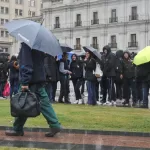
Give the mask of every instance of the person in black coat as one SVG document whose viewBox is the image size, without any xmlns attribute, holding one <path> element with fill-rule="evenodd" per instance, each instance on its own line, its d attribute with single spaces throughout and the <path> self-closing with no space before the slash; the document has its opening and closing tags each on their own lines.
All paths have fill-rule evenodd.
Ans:
<svg viewBox="0 0 150 150">
<path fill-rule="evenodd" d="M 131 93 L 132 93 L 133 102 L 137 101 L 136 100 L 136 93 L 135 84 L 136 86 L 135 81 L 135 67 L 130 57 L 130 53 L 127 51 L 124 52 L 123 61 L 123 95 L 125 99 L 126 100 L 122 103 L 125 105 L 129 105 L 129 102 Z M 130 90 L 131 88 L 131 91 Z"/>
<path fill-rule="evenodd" d="M 137 92 L 138 93 L 136 93 L 138 97 L 139 103 L 136 104 L 135 107 L 148 108 L 148 99 L 150 84 L 150 77 L 149 79 L 150 75 L 150 62 L 137 66 L 136 67 L 136 75 L 135 73 L 136 78 Z"/>
<path fill-rule="evenodd" d="M 111 52 L 111 48 L 109 46 L 105 46 L 104 48 L 103 46 L 104 58 L 102 68 L 103 74 L 107 79 L 107 85 L 106 83 L 107 87 L 108 95 L 108 101 L 103 105 L 116 105 L 116 104 L 115 100 L 116 102 L 115 89 L 114 85 L 116 74 L 115 66 L 116 64 L 116 56 Z"/>
<path fill-rule="evenodd" d="M 3 96 L 3 94 L 4 88 L 6 83 L 7 83 L 9 72 L 9 65 L 10 55 L 9 54 L 3 57 L 1 55 L 2 58 L 0 60 L 0 97 L 6 98 Z"/>
<path fill-rule="evenodd" d="M 61 126 L 59 122 L 52 106 L 50 102 L 47 94 L 45 90 L 45 86 L 46 78 L 44 66 L 44 59 L 45 55 L 44 53 L 37 50 L 32 50 L 27 44 L 23 43 L 21 43 L 21 49 L 19 55 L 19 77 L 21 85 L 21 90 L 25 92 L 29 90 L 37 95 L 39 99 L 40 103 L 40 108 L 41 112 L 45 118 L 50 128 L 50 132 L 45 134 L 46 137 L 52 137 L 57 133 L 61 131 Z M 27 121 L 27 117 L 24 117 L 23 116 L 15 118 L 15 121 L 13 125 L 13 129 L 11 130 L 6 131 L 6 133 L 4 133 L 8 136 L 23 136 L 24 134 L 23 127 L 26 121 Z"/>
<path fill-rule="evenodd" d="M 9 62 L 10 76 L 9 74 L 10 82 L 10 96 L 11 98 L 14 93 L 14 95 L 18 93 L 19 85 L 19 64 L 16 56 L 12 56 L 10 62 Z"/>
<path fill-rule="evenodd" d="M 72 61 L 70 65 L 70 71 L 72 72 L 71 77 L 71 79 L 73 83 L 75 94 L 76 98 L 76 102 L 75 100 L 74 104 L 82 104 L 83 102 L 82 100 L 80 88 L 82 84 L 83 74 L 83 65 L 79 59 L 78 59 L 76 54 L 73 54 L 72 57 Z"/>
<path fill-rule="evenodd" d="M 59 76 L 58 61 L 57 63 L 56 58 L 47 54 L 46 53 L 44 61 L 44 65 L 45 69 L 47 82 L 46 86 L 46 90 L 48 94 L 50 101 L 51 102 L 56 102 L 55 99 L 56 92 L 57 88 L 57 83 L 59 80 Z"/>
<path fill-rule="evenodd" d="M 70 103 L 69 98 L 69 75 L 73 74 L 72 73 L 70 70 L 69 66 L 68 55 L 67 53 L 63 53 L 62 59 L 60 61 L 59 65 L 60 81 L 61 86 L 60 90 L 60 94 L 58 102 L 61 103 L 63 103 L 63 97 L 65 101 L 65 103 L 67 103 L 69 104 Z"/>
<path fill-rule="evenodd" d="M 115 81 L 116 87 L 116 97 L 118 100 L 122 100 L 123 96 L 123 74 L 122 76 L 123 70 L 123 51 L 122 50 L 118 50 L 116 53 L 116 77 Z"/>
<path fill-rule="evenodd" d="M 93 54 L 89 51 L 90 52 L 86 52 L 85 63 L 85 79 L 87 82 L 88 98 L 88 104 L 91 105 L 95 105 L 97 104 L 96 101 L 97 103 L 96 98 L 96 85 L 97 79 L 94 73 L 96 69 L 96 62 L 94 58 L 93 59 Z"/>
</svg>

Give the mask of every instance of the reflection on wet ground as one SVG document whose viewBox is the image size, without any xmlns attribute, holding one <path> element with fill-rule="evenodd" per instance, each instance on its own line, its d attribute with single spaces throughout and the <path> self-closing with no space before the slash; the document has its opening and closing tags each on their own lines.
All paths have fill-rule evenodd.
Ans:
<svg viewBox="0 0 150 150">
<path fill-rule="evenodd" d="M 11 137 L 5 136 L 5 130 L 9 128 L 6 127 L 0 127 L 0 146 L 18 147 L 37 148 L 41 148 L 53 150 L 150 150 L 150 134 L 148 133 L 138 133 L 118 132 L 98 131 L 93 131 L 73 130 L 63 130 L 63 132 L 58 134 L 56 137 L 52 138 L 48 138 L 44 136 L 45 132 L 49 131 L 47 130 L 49 129 L 44 129 L 26 128 L 25 131 L 25 135 L 22 137 Z"/>
</svg>

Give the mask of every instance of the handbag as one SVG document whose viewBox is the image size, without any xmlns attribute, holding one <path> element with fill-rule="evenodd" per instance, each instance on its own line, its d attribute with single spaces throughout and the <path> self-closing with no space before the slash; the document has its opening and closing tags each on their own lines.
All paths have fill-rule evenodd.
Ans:
<svg viewBox="0 0 150 150">
<path fill-rule="evenodd" d="M 8 97 L 10 94 L 10 86 L 8 82 L 7 82 L 4 87 L 3 94 L 4 97 Z"/>
<path fill-rule="evenodd" d="M 38 98 L 35 93 L 33 93 L 29 91 L 22 92 L 22 91 L 12 97 L 10 102 L 11 104 L 11 115 L 14 117 L 35 117 L 40 115 L 40 102 Z"/>
<path fill-rule="evenodd" d="M 96 69 L 94 73 L 97 78 L 100 78 L 102 76 L 102 72 L 100 68 L 100 65 L 98 64 L 96 64 Z"/>
</svg>

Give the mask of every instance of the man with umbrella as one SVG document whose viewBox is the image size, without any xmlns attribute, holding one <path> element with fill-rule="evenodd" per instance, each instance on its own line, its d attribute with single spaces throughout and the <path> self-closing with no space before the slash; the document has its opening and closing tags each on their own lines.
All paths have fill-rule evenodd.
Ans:
<svg viewBox="0 0 150 150">
<path fill-rule="evenodd" d="M 56 38 L 52 35 L 52 33 L 37 23 L 27 20 L 18 20 L 8 23 L 6 26 L 11 35 L 22 41 L 21 48 L 19 55 L 19 64 L 20 78 L 21 90 L 24 91 L 29 90 L 39 96 L 40 102 L 40 104 L 41 112 L 47 121 L 49 125 L 50 129 L 50 132 L 45 134 L 46 137 L 52 137 L 57 133 L 61 131 L 61 127 L 59 122 L 53 109 L 51 104 L 50 104 L 48 96 L 45 90 L 44 86 L 46 79 L 46 77 L 44 67 L 44 59 L 45 53 L 47 53 L 53 56 L 54 56 L 58 55 L 62 53 L 59 43 L 58 43 Z M 13 130 L 7 131 L 6 130 L 6 135 L 9 136 L 23 136 L 24 134 L 23 127 L 28 117 L 24 117 L 23 116 L 15 118 L 15 121 L 13 125 Z M 55 51 L 52 50 L 55 49 Z"/>
</svg>

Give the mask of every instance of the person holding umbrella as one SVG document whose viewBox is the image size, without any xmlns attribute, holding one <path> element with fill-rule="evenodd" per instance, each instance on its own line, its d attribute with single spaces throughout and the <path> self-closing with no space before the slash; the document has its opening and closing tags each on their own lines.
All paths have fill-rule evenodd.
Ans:
<svg viewBox="0 0 150 150">
<path fill-rule="evenodd" d="M 44 86 L 46 81 L 46 77 L 44 67 L 44 61 L 45 53 L 50 54 L 48 55 L 56 56 L 63 53 L 58 42 L 54 35 L 44 27 L 37 23 L 29 20 L 24 20 L 20 19 L 22 20 L 15 20 L 5 25 L 10 34 L 11 35 L 22 42 L 21 44 L 21 48 L 19 54 L 19 68 L 20 78 L 21 90 L 23 91 L 27 91 L 29 90 L 37 95 L 40 101 L 40 104 L 41 112 L 45 118 L 50 128 L 50 132 L 46 133 L 45 136 L 48 137 L 52 137 L 56 135 L 57 133 L 61 131 L 61 126 L 59 122 L 52 106 L 49 101 L 49 99 Z M 13 126 L 13 130 L 9 130 L 4 133 L 8 136 L 23 136 L 24 134 L 23 127 L 27 119 L 27 117 L 22 116 L 15 118 L 15 120 Z"/>
<path fill-rule="evenodd" d="M 88 96 L 88 104 L 90 105 L 94 105 L 98 104 L 95 102 L 97 102 L 96 97 L 96 83 L 97 79 L 94 73 L 96 69 L 96 62 L 94 58 L 93 57 L 93 53 L 91 51 L 87 51 L 86 54 L 85 61 L 84 59 L 85 63 L 85 80 L 87 80 L 87 84 Z"/>
</svg>

